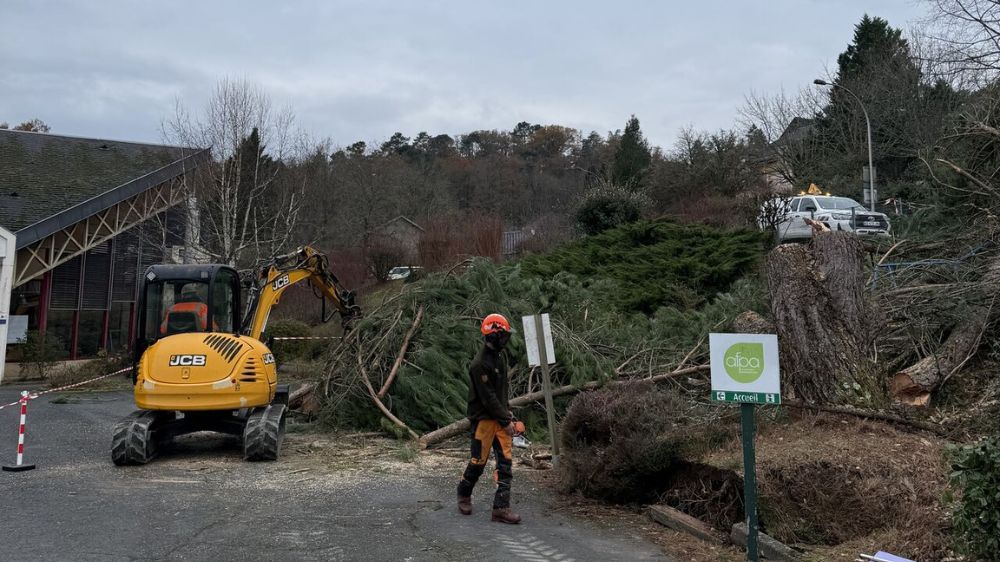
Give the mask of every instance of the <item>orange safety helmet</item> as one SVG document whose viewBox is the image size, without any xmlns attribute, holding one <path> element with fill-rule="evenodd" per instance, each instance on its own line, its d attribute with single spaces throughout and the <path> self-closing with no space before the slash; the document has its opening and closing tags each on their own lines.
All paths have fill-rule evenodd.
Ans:
<svg viewBox="0 0 1000 562">
<path fill-rule="evenodd" d="M 484 317 L 481 326 L 481 332 L 484 336 L 487 335 L 498 332 L 505 332 L 509 333 L 512 331 L 508 320 L 502 315 L 494 313 Z"/>
</svg>

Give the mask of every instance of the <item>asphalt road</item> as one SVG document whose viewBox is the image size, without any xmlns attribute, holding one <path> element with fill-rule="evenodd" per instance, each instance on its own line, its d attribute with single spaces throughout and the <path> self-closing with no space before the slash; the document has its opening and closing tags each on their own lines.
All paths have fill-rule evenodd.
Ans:
<svg viewBox="0 0 1000 562">
<path fill-rule="evenodd" d="M 2 560 L 39 560 L 524 560 L 533 562 L 583 560 L 666 560 L 657 547 L 621 529 L 611 530 L 550 510 L 549 493 L 514 475 L 515 508 L 526 520 L 516 527 L 489 521 L 490 486 L 479 485 L 474 502 L 477 509 L 472 517 L 459 516 L 454 507 L 454 484 L 463 463 L 459 460 L 425 453 L 409 464 L 383 454 L 372 456 L 361 446 L 351 448 L 310 434 L 290 433 L 282 459 L 273 463 L 242 463 L 236 439 L 203 433 L 184 437 L 152 464 L 139 467 L 114 467 L 109 459 L 110 431 L 115 420 L 133 410 L 130 393 L 47 395 L 29 403 L 26 461 L 38 465 L 35 471 L 0 474 L 0 535 L 4 543 Z M 18 408 L 0 409 L 0 462 L 8 464 L 14 461 Z M 0 387 L 0 405 L 17 400 L 18 390 Z"/>
</svg>

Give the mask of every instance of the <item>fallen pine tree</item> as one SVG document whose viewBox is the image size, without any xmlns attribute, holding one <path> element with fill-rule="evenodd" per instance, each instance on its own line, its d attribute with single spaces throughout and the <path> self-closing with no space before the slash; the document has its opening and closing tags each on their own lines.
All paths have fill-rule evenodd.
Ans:
<svg viewBox="0 0 1000 562">
<path fill-rule="evenodd" d="M 610 277 L 529 271 L 519 265 L 497 265 L 487 260 L 471 260 L 460 268 L 404 285 L 401 292 L 367 302 L 365 316 L 327 357 L 326 375 L 317 386 L 323 399 L 318 418 L 335 426 L 362 429 L 380 429 L 400 435 L 432 432 L 464 417 L 468 393 L 467 366 L 482 344 L 477 325 L 488 312 L 503 312 L 517 328 L 521 316 L 544 312 L 550 313 L 559 361 L 552 372 L 553 386 L 562 389 L 594 388 L 612 379 L 645 378 L 702 363 L 708 356 L 704 335 L 744 310 L 762 310 L 762 291 L 752 279 L 717 285 L 729 290 L 695 306 L 665 298 L 652 314 L 637 312 L 620 296 L 628 277 L 612 272 Z M 621 237 L 625 242 L 638 244 L 640 256 L 651 251 L 647 245 L 692 246 L 687 252 L 698 256 L 701 275 L 709 275 L 716 260 L 728 272 L 733 251 L 698 250 L 699 245 L 720 246 L 718 237 L 701 240 L 698 232 L 655 226 L 641 231 L 646 234 Z M 541 390 L 540 374 L 526 366 L 524 339 L 515 336 L 511 342 L 511 396 L 529 396 Z M 756 237 L 736 232 L 734 244 L 760 249 Z M 521 413 L 530 423 L 539 411 L 530 409 Z M 668 236 L 686 236 L 691 239 L 678 242 Z M 629 248 L 619 249 L 629 261 Z M 591 252 L 590 246 L 581 246 L 579 252 Z M 662 283 L 681 283 L 667 278 Z"/>
<path fill-rule="evenodd" d="M 418 440 L 423 447 L 427 447 L 457 436 L 470 429 L 470 420 L 464 418 L 422 436 Z M 569 395 L 601 388 L 636 382 L 634 379 L 626 381 L 610 381 L 603 385 L 596 382 L 590 382 L 579 387 L 568 385 L 552 389 L 553 397 Z M 641 382 L 659 383 L 674 379 L 681 376 L 703 373 L 709 370 L 709 365 L 701 365 L 692 367 L 684 368 L 642 379 L 636 379 Z M 524 407 L 544 399 L 544 393 L 539 390 L 510 400 L 510 407 L 515 408 Z"/>
</svg>

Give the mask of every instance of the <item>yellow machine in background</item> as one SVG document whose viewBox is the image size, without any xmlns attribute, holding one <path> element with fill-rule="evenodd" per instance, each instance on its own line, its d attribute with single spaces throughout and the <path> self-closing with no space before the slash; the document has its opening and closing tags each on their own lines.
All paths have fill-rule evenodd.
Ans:
<svg viewBox="0 0 1000 562">
<path fill-rule="evenodd" d="M 275 460 L 279 455 L 284 432 L 288 391 L 277 383 L 275 357 L 261 339 L 272 307 L 277 304 L 283 290 L 307 279 L 323 299 L 331 301 L 346 325 L 361 314 L 352 293 L 344 288 L 330 270 L 326 256 L 306 246 L 279 258 L 257 271 L 249 282 L 246 312 L 240 315 L 241 281 L 236 269 L 222 265 L 152 265 L 145 273 L 135 346 L 138 357 L 134 371 L 136 411 L 115 425 L 112 441 L 112 460 L 116 465 L 143 464 L 154 458 L 160 445 L 178 435 L 205 430 L 241 435 L 246 460 Z"/>
</svg>

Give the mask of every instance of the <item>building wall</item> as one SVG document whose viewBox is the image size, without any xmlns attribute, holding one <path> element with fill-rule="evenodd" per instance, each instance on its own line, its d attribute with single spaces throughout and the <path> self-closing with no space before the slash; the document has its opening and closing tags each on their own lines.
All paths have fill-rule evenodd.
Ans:
<svg viewBox="0 0 1000 562">
<path fill-rule="evenodd" d="M 14 264 L 14 258 L 16 254 L 15 235 L 0 227 L 0 382 L 2 382 L 4 373 L 7 337 L 9 319 L 8 315 L 9 309 L 9 301 L 12 289 Z"/>
<path fill-rule="evenodd" d="M 423 231 L 409 223 L 403 220 L 395 220 L 381 227 L 377 233 L 378 236 L 390 242 L 401 250 L 404 256 L 405 263 L 401 263 L 396 265 L 411 265 L 416 264 L 419 258 L 419 244 Z"/>
<path fill-rule="evenodd" d="M 168 213 L 130 230 L 53 269 L 42 276 L 15 289 L 11 304 L 11 314 L 28 315 L 28 328 L 45 334 L 46 340 L 56 343 L 61 357 L 70 359 L 94 357 L 103 349 L 112 354 L 128 351 L 133 334 L 137 298 L 144 270 L 150 265 L 163 262 L 170 253 L 170 249 L 183 243 L 184 231 L 171 225 L 183 220 L 183 213 Z"/>
</svg>

